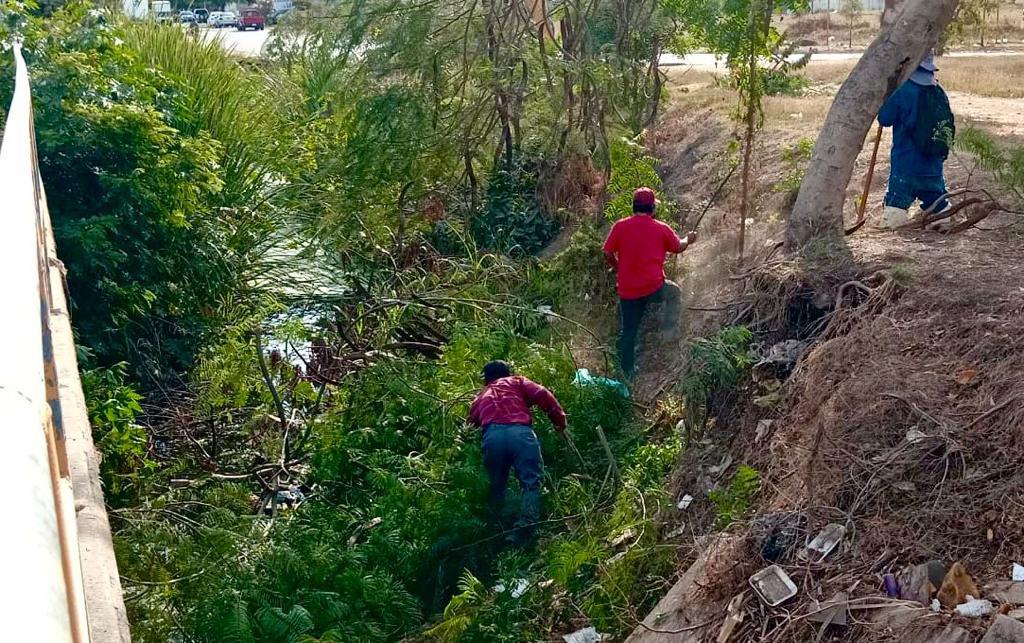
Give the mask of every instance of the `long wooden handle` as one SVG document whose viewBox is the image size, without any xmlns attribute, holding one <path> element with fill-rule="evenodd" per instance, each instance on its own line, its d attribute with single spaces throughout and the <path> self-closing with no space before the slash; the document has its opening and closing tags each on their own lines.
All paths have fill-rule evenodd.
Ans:
<svg viewBox="0 0 1024 643">
<path fill-rule="evenodd" d="M 883 127 L 879 124 L 877 131 L 872 153 L 861 197 L 861 201 L 858 208 L 858 218 L 856 223 L 850 228 L 845 231 L 846 236 L 855 232 L 864 225 L 866 218 L 866 209 L 879 149 L 883 131 Z"/>
</svg>

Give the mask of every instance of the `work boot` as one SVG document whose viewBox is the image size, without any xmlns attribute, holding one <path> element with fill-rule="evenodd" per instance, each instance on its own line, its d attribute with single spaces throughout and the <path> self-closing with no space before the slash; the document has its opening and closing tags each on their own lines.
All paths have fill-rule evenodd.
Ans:
<svg viewBox="0 0 1024 643">
<path fill-rule="evenodd" d="M 907 209 L 890 206 L 886 206 L 883 211 L 879 227 L 882 229 L 894 229 L 909 223 L 909 214 Z"/>
</svg>

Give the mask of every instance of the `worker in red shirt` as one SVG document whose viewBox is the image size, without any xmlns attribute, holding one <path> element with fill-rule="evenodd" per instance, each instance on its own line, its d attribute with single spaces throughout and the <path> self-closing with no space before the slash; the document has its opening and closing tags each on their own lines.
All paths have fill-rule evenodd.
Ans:
<svg viewBox="0 0 1024 643">
<path fill-rule="evenodd" d="M 671 338 L 678 328 L 681 303 L 681 294 L 678 285 L 665 279 L 664 265 L 667 253 L 681 253 L 696 241 L 696 232 L 690 232 L 681 240 L 670 226 L 653 218 L 657 201 L 654 190 L 644 187 L 636 190 L 633 196 L 633 215 L 618 221 L 614 224 L 603 246 L 605 257 L 610 266 L 617 271 L 617 289 L 619 297 L 620 325 L 617 347 L 620 365 L 625 376 L 630 379 L 635 373 L 635 343 L 644 312 L 650 303 L 663 302 L 661 326 L 662 333 Z"/>
<path fill-rule="evenodd" d="M 511 544 L 520 545 L 529 541 L 539 520 L 541 507 L 540 490 L 543 466 L 539 442 L 532 428 L 531 407 L 537 406 L 544 410 L 559 434 L 564 435 L 567 423 L 566 416 L 554 395 L 545 388 L 522 376 L 512 376 L 510 365 L 502 361 L 492 361 L 485 365 L 483 372 L 485 386 L 470 405 L 468 423 L 482 429 L 482 446 L 485 467 L 490 478 L 489 504 L 496 519 L 501 516 L 510 469 L 514 469 L 522 491 L 522 510 L 513 530 L 506 538 Z"/>
</svg>

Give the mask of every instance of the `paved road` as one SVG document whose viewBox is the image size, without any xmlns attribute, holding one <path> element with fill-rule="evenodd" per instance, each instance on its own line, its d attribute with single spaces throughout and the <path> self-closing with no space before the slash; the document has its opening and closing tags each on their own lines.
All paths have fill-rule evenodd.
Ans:
<svg viewBox="0 0 1024 643">
<path fill-rule="evenodd" d="M 219 40 L 226 49 L 240 55 L 254 57 L 259 56 L 271 32 L 270 30 L 258 31 L 247 31 L 241 32 L 234 29 L 203 29 L 204 38 L 208 40 Z"/>
<path fill-rule="evenodd" d="M 216 39 L 223 43 L 225 48 L 245 56 L 259 56 L 271 32 L 270 30 L 240 32 L 234 29 L 203 29 L 204 37 L 208 39 Z M 671 54 L 662 55 L 661 66 L 676 66 L 683 65 L 698 68 L 713 69 L 724 64 L 724 58 L 705 53 L 694 53 L 682 57 Z M 853 52 L 817 52 L 812 55 L 812 62 L 834 62 L 856 60 L 861 56 L 861 51 Z M 947 53 L 946 57 L 995 57 L 1024 55 L 1024 51 L 994 51 L 982 52 L 966 51 Z"/>
</svg>

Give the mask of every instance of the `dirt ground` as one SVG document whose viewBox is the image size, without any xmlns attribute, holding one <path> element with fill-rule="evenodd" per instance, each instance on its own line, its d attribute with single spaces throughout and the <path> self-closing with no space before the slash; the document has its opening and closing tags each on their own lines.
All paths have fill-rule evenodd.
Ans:
<svg viewBox="0 0 1024 643">
<path fill-rule="evenodd" d="M 882 12 L 862 12 L 850 15 L 836 11 L 828 12 L 822 11 L 795 16 L 777 16 L 774 21 L 776 28 L 787 32 L 792 40 L 825 51 L 837 51 L 866 48 L 877 34 Z M 950 44 L 955 47 L 980 47 L 982 39 L 988 47 L 1004 47 L 1018 45 L 1024 40 L 1024 7 L 1011 3 L 994 3 L 986 18 L 983 32 L 977 25 L 968 26 Z M 837 7 L 839 2 L 832 2 Z"/>
<path fill-rule="evenodd" d="M 736 260 L 739 199 L 736 178 L 700 227 L 701 242 L 672 268 L 687 293 L 683 325 L 692 337 L 736 321 L 758 325 L 762 303 L 777 301 L 793 336 L 816 337 L 772 405 L 742 403 L 716 423 L 703 443 L 686 454 L 674 487 L 696 498 L 689 514 L 665 516 L 665 533 L 689 526 L 677 544 L 695 563 L 630 640 L 641 641 L 709 641 L 717 638 L 730 598 L 744 594 L 737 612 L 745 617 L 729 641 L 935 641 L 945 633 L 976 641 L 992 621 L 918 609 L 897 624 L 881 589 L 882 575 L 932 560 L 963 563 L 980 586 L 1008 580 L 1011 563 L 1024 561 L 1024 470 L 1019 464 L 1024 438 L 1024 346 L 1018 330 L 1024 326 L 1024 289 L 1018 272 L 1024 260 L 1024 226 L 1012 215 L 998 216 L 963 234 L 950 236 L 924 231 L 888 232 L 875 229 L 888 174 L 889 134 L 884 136 L 868 203 L 868 225 L 847 239 L 852 263 L 821 302 L 821 316 L 801 330 L 792 326 L 792 306 L 815 306 L 800 265 L 764 257 L 779 238 L 794 193 L 787 186 L 796 166 L 782 153 L 818 132 L 843 71 L 835 69 L 808 69 L 816 83 L 804 96 L 769 98 L 755 156 L 755 212 L 748 223 L 745 264 Z M 690 221 L 724 175 L 735 149 L 734 96 L 705 73 L 671 71 L 672 102 L 648 143 L 660 159 L 665 195 L 679 207 L 674 216 Z M 801 545 L 828 522 L 845 525 L 848 534 L 832 557 L 814 565 L 784 556 L 778 561 L 798 586 L 798 596 L 779 608 L 767 608 L 749 593 L 748 575 L 773 561 L 764 558 L 764 524 L 780 516 L 799 516 L 797 541 Z M 998 80 L 973 79 L 953 62 L 954 86 L 973 83 L 984 95 L 957 89 L 949 95 L 961 126 L 972 124 L 1007 142 L 1024 139 L 1024 102 L 1008 97 Z M 715 510 L 704 492 L 709 485 L 722 484 L 739 463 L 750 463 L 762 473 L 762 490 L 750 519 L 714 536 L 706 531 Z M 642 355 L 637 397 L 650 400 L 669 391 L 685 370 L 685 343 L 676 348 L 649 344 Z M 841 591 L 851 596 L 851 626 L 826 631 L 812 622 L 813 603 Z M 947 184 L 995 187 L 968 155 L 956 154 L 947 163 Z M 862 187 L 870 151 L 866 141 L 847 194 L 847 221 L 854 220 L 853 202 Z M 1003 61 L 984 71 L 994 79 L 1016 76 L 1018 61 Z M 733 463 L 715 478 L 709 471 L 726 457 Z M 749 397 L 764 393 L 762 381 L 746 384 Z M 759 303 L 752 309 L 739 310 L 745 296 Z"/>
</svg>

